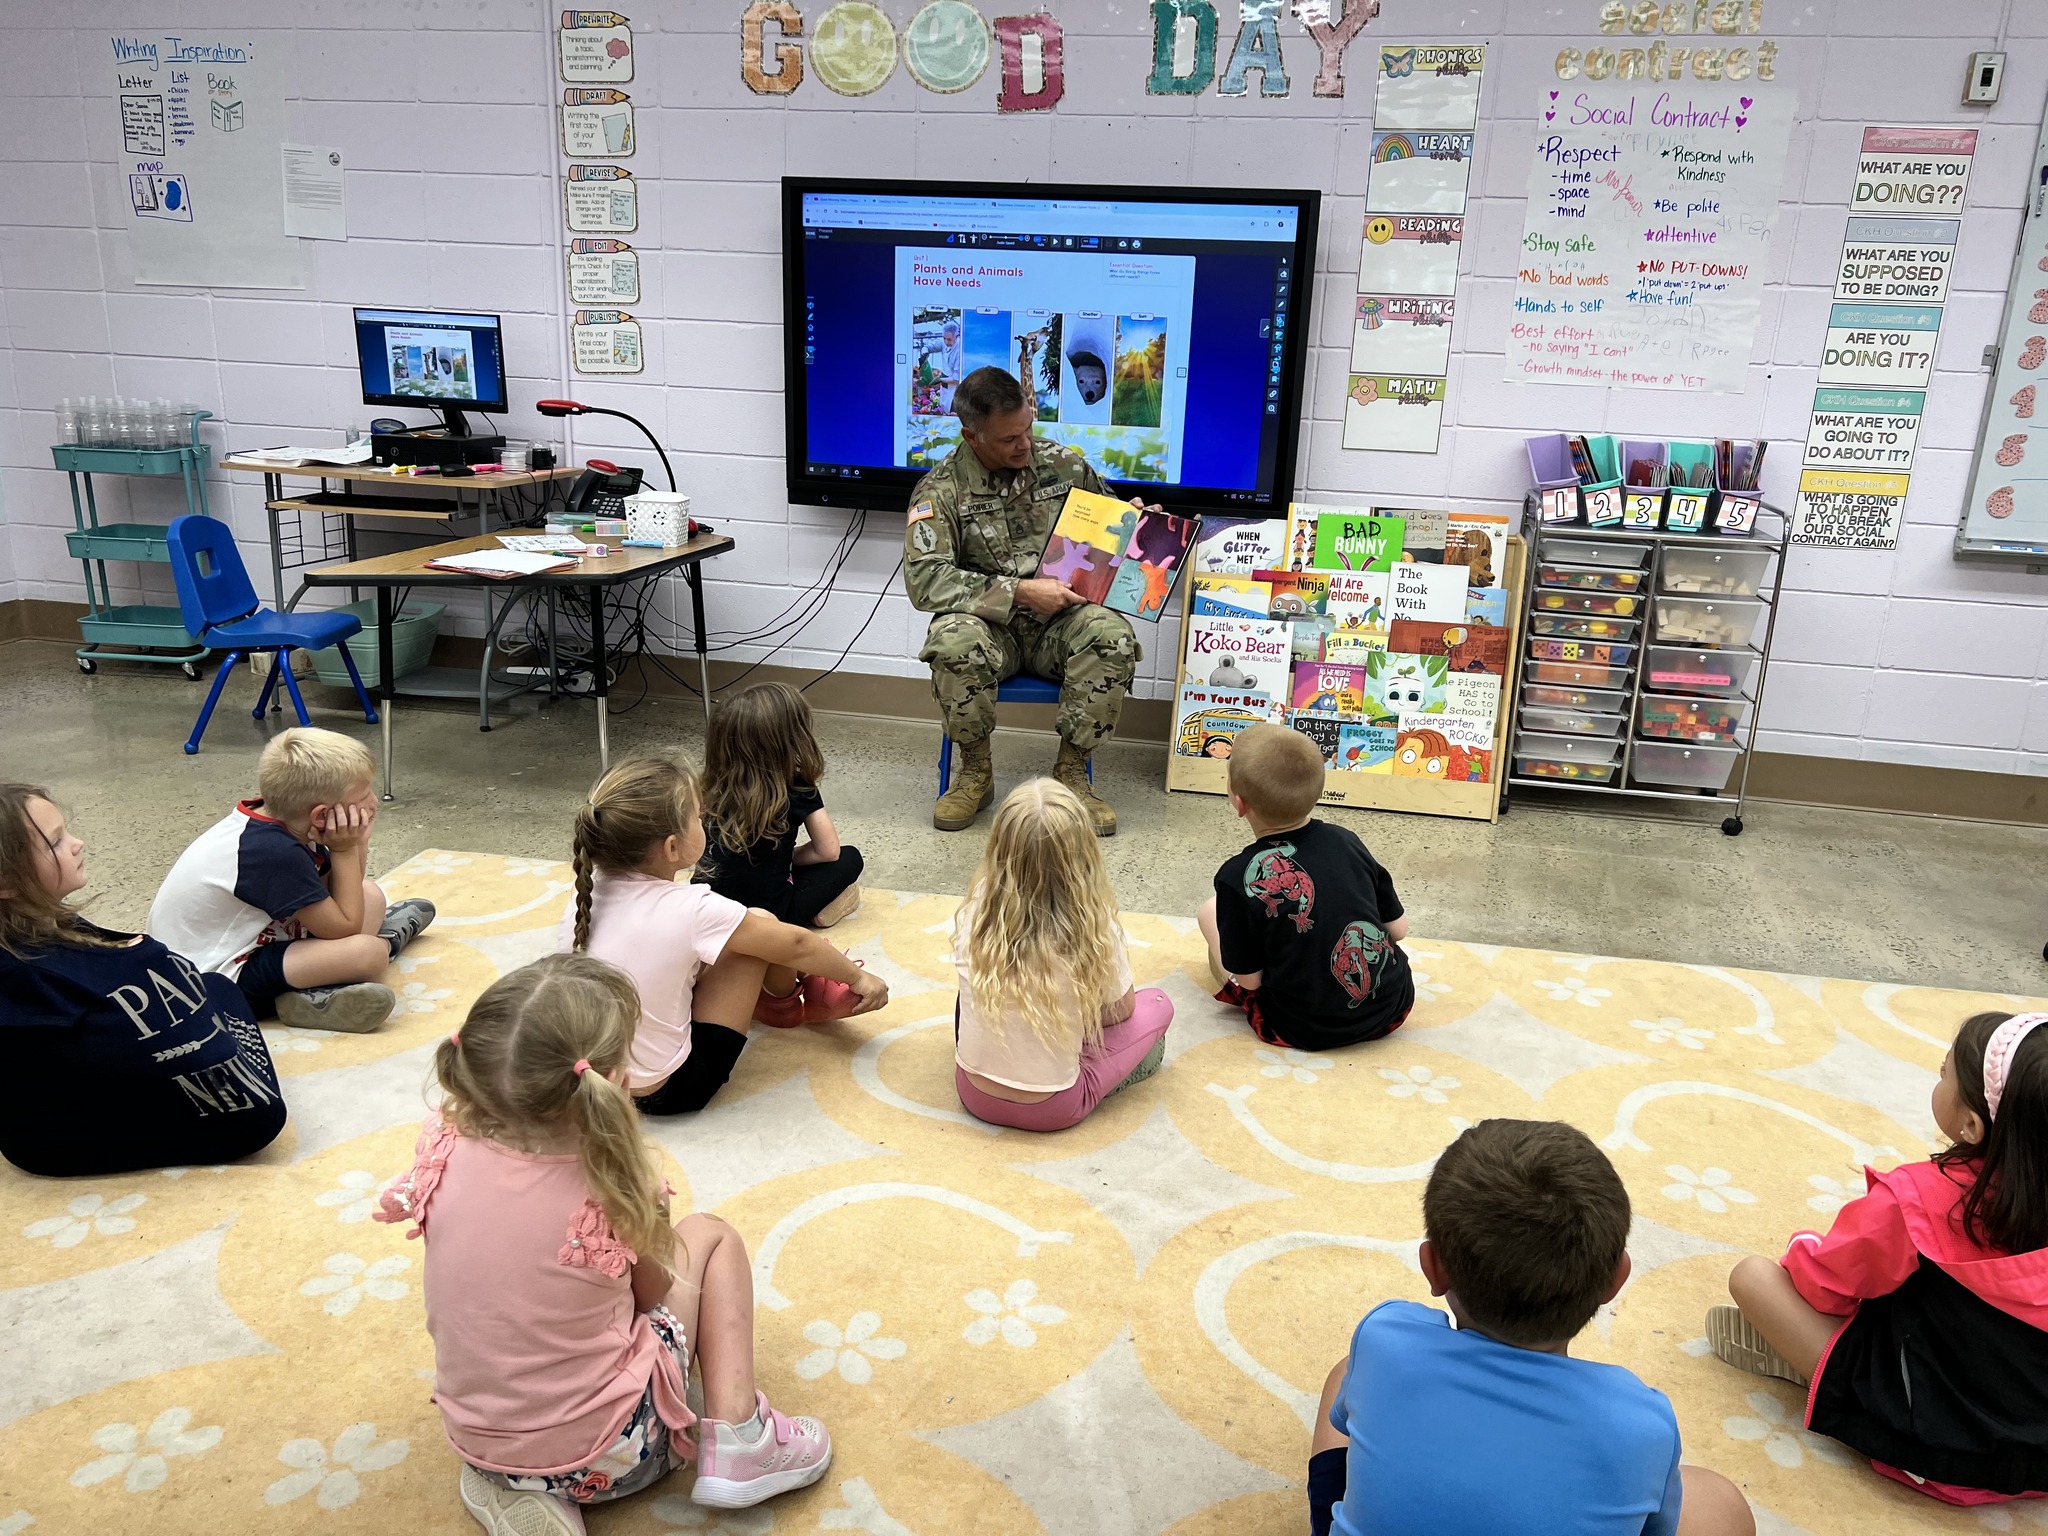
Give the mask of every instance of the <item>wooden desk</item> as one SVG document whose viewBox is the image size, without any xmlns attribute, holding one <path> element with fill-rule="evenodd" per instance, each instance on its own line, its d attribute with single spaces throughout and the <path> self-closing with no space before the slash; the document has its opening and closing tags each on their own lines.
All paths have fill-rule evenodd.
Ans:
<svg viewBox="0 0 2048 1536">
<path fill-rule="evenodd" d="M 503 581 L 431 568 L 428 562 L 448 556 L 501 547 L 494 536 L 478 535 L 384 556 L 309 569 L 303 580 L 312 587 L 372 587 L 376 592 L 378 648 L 376 685 L 382 708 L 384 799 L 392 799 L 394 679 L 392 673 L 392 626 L 397 588 L 456 587 L 523 590 L 548 589 L 582 597 L 587 603 L 593 647 L 593 678 L 601 764 L 609 767 L 608 722 L 609 661 L 602 605 L 607 589 L 681 569 L 691 592 L 695 644 L 707 724 L 711 707 L 701 569 L 703 561 L 733 549 L 736 541 L 721 534 L 700 534 L 684 545 L 660 549 L 622 549 L 616 539 L 602 540 L 615 548 L 610 556 L 582 559 L 575 568 Z M 507 603 L 486 638 L 483 679 L 487 709 L 490 660 L 497 625 L 512 605 Z"/>
<path fill-rule="evenodd" d="M 539 487 L 544 494 L 554 483 L 581 475 L 581 466 L 562 466 L 546 471 L 478 473 L 469 477 L 415 476 L 401 469 L 366 464 L 349 466 L 313 464 L 285 467 L 231 456 L 220 461 L 221 469 L 263 474 L 273 582 L 273 601 L 281 611 L 291 611 L 311 583 L 304 581 L 288 599 L 283 589 L 286 569 L 302 569 L 324 559 L 358 559 L 355 518 L 372 518 L 431 525 L 451 524 L 462 517 L 475 517 L 477 534 L 488 533 L 491 508 L 505 492 Z M 324 528 L 318 557 L 308 557 L 303 518 L 308 511 L 334 517 L 342 523 L 343 548 L 336 552 L 329 547 Z M 392 505 L 391 491 L 401 488 L 428 496 L 455 499 L 453 509 L 414 509 Z M 281 513 L 298 517 L 296 547 L 288 552 Z M 312 490 L 287 496 L 284 481 L 289 478 L 319 482 Z M 327 481 L 341 484 L 339 500 L 312 500 L 315 493 L 328 494 Z M 352 508 L 347 499 L 367 495 L 371 503 Z"/>
</svg>

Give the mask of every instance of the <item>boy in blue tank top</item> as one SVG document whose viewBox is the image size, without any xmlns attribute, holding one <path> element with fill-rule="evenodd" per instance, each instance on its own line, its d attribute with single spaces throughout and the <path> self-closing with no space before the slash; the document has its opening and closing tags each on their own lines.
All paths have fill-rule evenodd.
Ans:
<svg viewBox="0 0 2048 1536">
<path fill-rule="evenodd" d="M 1348 1359 L 1330 1372 L 1316 1423 L 1308 1479 L 1313 1536 L 1497 1536 L 1509 1532 L 1566 1532 L 1584 1536 L 1754 1536 L 1754 1519 L 1736 1485 L 1710 1470 L 1681 1464 L 1679 1430 L 1668 1399 L 1622 1367 L 1570 1358 L 1568 1343 L 1629 1278 L 1630 1200 L 1610 1161 L 1582 1132 L 1562 1123 L 1493 1120 L 1466 1130 L 1443 1153 L 1426 1186 L 1420 1264 L 1434 1296 L 1443 1297 L 1452 1316 L 1406 1300 L 1385 1301 L 1359 1322 Z"/>
</svg>

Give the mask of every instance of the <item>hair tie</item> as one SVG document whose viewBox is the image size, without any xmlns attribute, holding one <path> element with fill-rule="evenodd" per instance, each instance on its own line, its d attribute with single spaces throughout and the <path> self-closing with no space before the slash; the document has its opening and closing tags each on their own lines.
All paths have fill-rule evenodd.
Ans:
<svg viewBox="0 0 2048 1536">
<path fill-rule="evenodd" d="M 579 1077 L 589 1069 L 591 1064 L 584 1058 L 579 1058 L 575 1063 L 573 1069 L 574 1074 Z"/>
<path fill-rule="evenodd" d="M 451 1032 L 449 1038 L 450 1043 L 459 1049 L 461 1045 L 460 1029 L 458 1028 Z"/>
<path fill-rule="evenodd" d="M 2012 1062 L 2021 1043 L 2034 1028 L 2048 1021 L 2048 1012 L 2015 1015 L 1996 1029 L 1986 1047 L 1982 1069 L 1983 1086 L 1988 1119 L 1996 1119 Z"/>
</svg>

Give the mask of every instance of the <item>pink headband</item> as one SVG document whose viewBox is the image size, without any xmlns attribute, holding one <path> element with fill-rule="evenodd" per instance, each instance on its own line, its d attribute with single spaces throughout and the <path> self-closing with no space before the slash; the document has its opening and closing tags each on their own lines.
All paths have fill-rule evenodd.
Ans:
<svg viewBox="0 0 2048 1536">
<path fill-rule="evenodd" d="M 1986 1047 L 1982 1070 L 1983 1087 L 1989 1119 L 1996 1119 L 2011 1065 L 2022 1042 L 2035 1027 L 2048 1022 L 2048 1012 L 2015 1015 L 1996 1029 Z"/>
</svg>

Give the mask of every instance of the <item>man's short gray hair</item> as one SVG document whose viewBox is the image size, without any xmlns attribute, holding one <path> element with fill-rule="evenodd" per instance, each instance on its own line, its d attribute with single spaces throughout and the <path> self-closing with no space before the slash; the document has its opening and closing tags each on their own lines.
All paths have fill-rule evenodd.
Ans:
<svg viewBox="0 0 2048 1536">
<path fill-rule="evenodd" d="M 992 415 L 1012 413 L 1028 404 L 1026 393 L 1016 378 L 1000 367 L 986 366 L 969 373 L 956 388 L 953 400 L 953 410 L 966 430 L 979 432 Z"/>
</svg>

